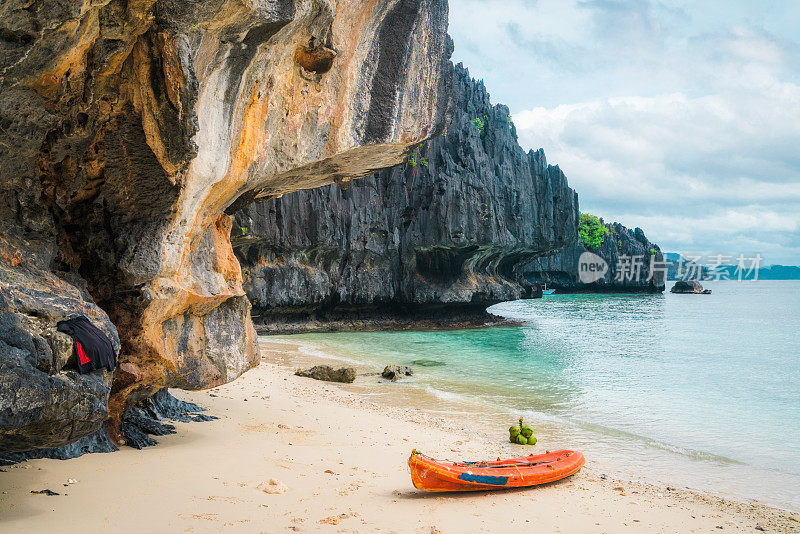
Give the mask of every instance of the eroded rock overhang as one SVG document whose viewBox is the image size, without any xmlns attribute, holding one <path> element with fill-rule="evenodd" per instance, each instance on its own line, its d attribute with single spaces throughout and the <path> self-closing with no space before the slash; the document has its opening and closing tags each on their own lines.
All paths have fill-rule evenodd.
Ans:
<svg viewBox="0 0 800 534">
<path fill-rule="evenodd" d="M 59 1 L 35 3 L 11 0 L 0 7 L 0 120 L 5 136 L 0 148 L 0 314 L 0 447 L 17 450 L 66 444 L 101 427 L 108 413 L 111 436 L 120 443 L 119 417 L 130 404 L 164 387 L 199 389 L 230 381 L 255 364 L 258 355 L 240 268 L 230 246 L 230 213 L 250 201 L 364 176 L 403 161 L 410 147 L 443 131 L 448 111 L 452 74 L 446 0 L 342 1 Z M 78 313 L 90 315 L 121 343 L 120 364 L 113 376 L 81 376 L 62 364 L 69 342 L 49 335 L 57 320 Z M 45 286 L 46 300 L 36 295 Z"/>
</svg>

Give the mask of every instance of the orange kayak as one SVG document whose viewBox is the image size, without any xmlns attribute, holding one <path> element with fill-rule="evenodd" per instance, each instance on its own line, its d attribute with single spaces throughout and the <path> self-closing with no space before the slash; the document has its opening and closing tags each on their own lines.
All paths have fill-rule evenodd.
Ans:
<svg viewBox="0 0 800 534">
<path fill-rule="evenodd" d="M 414 450 L 409 459 L 409 465 L 414 486 L 418 489 L 429 491 L 478 491 L 533 486 L 563 479 L 577 472 L 585 463 L 584 456 L 579 452 L 564 450 L 549 452 L 545 454 L 486 462 L 446 462 L 434 460 Z"/>
</svg>

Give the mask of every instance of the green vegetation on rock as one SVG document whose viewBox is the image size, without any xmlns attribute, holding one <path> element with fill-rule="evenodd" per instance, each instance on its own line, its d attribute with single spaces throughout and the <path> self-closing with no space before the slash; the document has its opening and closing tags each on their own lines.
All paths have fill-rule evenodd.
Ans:
<svg viewBox="0 0 800 534">
<path fill-rule="evenodd" d="M 610 232 L 598 217 L 587 213 L 580 213 L 579 218 L 579 227 L 578 231 L 580 239 L 587 248 L 591 250 L 597 250 L 600 245 L 605 241 L 605 236 Z"/>
<path fill-rule="evenodd" d="M 485 121 L 480 118 L 477 117 L 470 120 L 471 123 L 476 126 L 480 135 L 482 136 L 484 135 L 485 127 Z"/>
</svg>

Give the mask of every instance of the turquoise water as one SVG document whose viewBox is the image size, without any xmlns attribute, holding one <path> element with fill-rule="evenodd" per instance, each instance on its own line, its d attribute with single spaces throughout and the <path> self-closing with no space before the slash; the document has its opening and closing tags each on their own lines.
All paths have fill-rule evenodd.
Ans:
<svg viewBox="0 0 800 534">
<path fill-rule="evenodd" d="M 491 308 L 492 313 L 524 321 L 524 326 L 451 331 L 314 334 L 291 337 L 312 343 L 327 353 L 380 367 L 387 363 L 406 363 L 422 358 L 445 362 L 441 367 L 417 367 L 414 379 L 402 387 L 421 388 L 432 394 L 427 408 L 436 410 L 438 401 L 464 400 L 481 407 L 472 411 L 499 425 L 520 414 L 541 427 L 542 438 L 558 445 L 582 449 L 597 468 L 613 474 L 643 477 L 650 481 L 676 484 L 745 499 L 754 498 L 795 510 L 800 509 L 800 282 L 794 281 L 712 282 L 713 295 L 560 295 L 503 303 Z"/>
</svg>

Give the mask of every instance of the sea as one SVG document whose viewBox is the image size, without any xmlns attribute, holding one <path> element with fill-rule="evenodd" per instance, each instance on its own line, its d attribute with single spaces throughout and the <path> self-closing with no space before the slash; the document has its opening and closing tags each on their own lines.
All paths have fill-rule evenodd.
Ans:
<svg viewBox="0 0 800 534">
<path fill-rule="evenodd" d="M 455 414 L 484 429 L 497 429 L 498 440 L 507 439 L 507 427 L 521 416 L 535 428 L 540 448 L 581 450 L 593 470 L 613 476 L 696 490 L 745 501 L 752 499 L 794 511 L 800 510 L 800 281 L 723 281 L 706 283 L 711 295 L 556 294 L 539 299 L 504 302 L 488 309 L 494 314 L 520 321 L 520 325 L 460 330 L 309 334 L 279 337 L 302 343 L 309 351 L 379 370 L 388 363 L 412 365 L 414 377 L 384 386 L 414 399 L 427 411 Z M 413 364 L 422 359 L 439 365 Z"/>
</svg>

